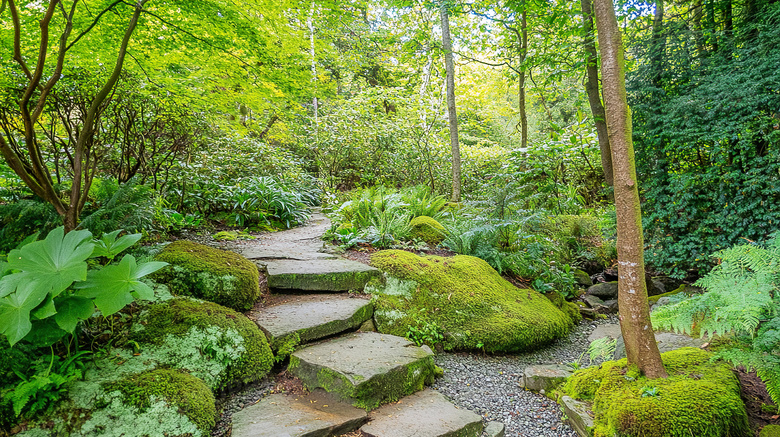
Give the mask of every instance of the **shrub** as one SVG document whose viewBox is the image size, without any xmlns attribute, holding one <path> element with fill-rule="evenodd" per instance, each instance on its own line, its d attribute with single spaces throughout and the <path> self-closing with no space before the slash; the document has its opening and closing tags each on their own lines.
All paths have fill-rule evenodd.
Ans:
<svg viewBox="0 0 780 437">
<path fill-rule="evenodd" d="M 37 233 L 46 234 L 62 223 L 62 219 L 51 204 L 36 200 L 21 200 L 16 202 L 7 204 L 0 204 L 0 252 L 9 251 L 14 248 L 28 236 Z"/>
<path fill-rule="evenodd" d="M 178 370 L 161 368 L 126 377 L 118 381 L 106 384 L 103 389 L 107 392 L 117 391 L 121 393 L 123 402 L 128 405 L 136 408 L 142 413 L 149 409 L 152 403 L 163 402 L 176 409 L 182 414 L 186 416 L 204 433 L 209 433 L 215 424 L 217 415 L 214 394 L 204 382 L 188 373 Z"/>
<path fill-rule="evenodd" d="M 411 220 L 410 224 L 412 237 L 423 241 L 431 245 L 438 245 L 444 238 L 444 232 L 445 228 L 439 222 L 432 218 L 427 216 L 418 216 Z"/>
<path fill-rule="evenodd" d="M 170 244 L 154 258 L 169 263 L 169 266 L 161 270 L 154 276 L 155 280 L 168 286 L 172 294 L 190 296 L 205 299 L 239 311 L 249 310 L 260 297 L 258 269 L 255 264 L 238 254 L 231 252 L 213 248 L 189 241 L 180 240 Z"/>
<path fill-rule="evenodd" d="M 273 359 L 267 339 L 254 322 L 239 313 L 216 304 L 187 298 L 179 298 L 152 305 L 143 311 L 131 334 L 132 339 L 142 344 L 142 355 L 160 364 L 183 369 L 202 379 L 213 389 L 226 389 L 259 380 L 270 371 Z"/>
<path fill-rule="evenodd" d="M 108 182 L 101 183 L 101 188 L 98 192 L 99 196 L 96 200 L 98 207 L 90 213 L 86 211 L 79 227 L 83 229 L 87 229 L 98 235 L 118 229 L 123 229 L 129 232 L 142 232 L 151 230 L 153 226 L 153 220 L 155 211 L 153 190 L 147 186 L 139 184 L 133 179 L 120 185 Z"/>
</svg>

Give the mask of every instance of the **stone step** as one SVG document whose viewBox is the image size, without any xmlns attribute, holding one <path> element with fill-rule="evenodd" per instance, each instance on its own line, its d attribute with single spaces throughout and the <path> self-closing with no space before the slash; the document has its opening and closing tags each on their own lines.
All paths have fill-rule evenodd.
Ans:
<svg viewBox="0 0 780 437">
<path fill-rule="evenodd" d="M 434 368 L 433 352 L 426 346 L 418 347 L 406 339 L 395 336 L 370 332 L 358 332 L 311 345 L 294 352 L 290 357 L 289 372 L 301 379 L 308 389 L 323 388 L 358 407 L 370 410 L 382 404 L 395 401 L 407 395 L 423 389 L 425 385 L 433 382 Z"/>
<path fill-rule="evenodd" d="M 236 437 L 328 437 L 354 431 L 364 424 L 368 418 L 366 412 L 339 400 L 319 389 L 305 395 L 272 394 L 232 415 L 233 427 L 231 436 Z"/>
<path fill-rule="evenodd" d="M 579 437 L 593 437 L 594 420 L 590 411 L 590 406 L 588 403 L 574 399 L 568 396 L 564 396 L 559 400 L 566 416 L 566 421 L 575 431 Z"/>
<path fill-rule="evenodd" d="M 357 328 L 363 323 L 371 318 L 373 311 L 373 306 L 370 300 L 342 295 L 316 294 L 318 295 L 294 295 L 277 297 L 284 303 L 264 308 L 257 307 L 248 313 L 248 317 L 256 322 L 259 327 L 265 332 L 274 351 L 278 351 L 285 348 L 289 349 L 298 345 L 334 335 L 349 330 Z"/>
<path fill-rule="evenodd" d="M 269 275 L 268 280 L 269 287 L 273 289 L 314 291 L 333 292 L 362 291 L 366 284 L 371 278 L 378 277 L 381 273 L 375 268 L 356 261 L 338 258 L 340 259 L 283 260 L 271 260 L 266 262 Z"/>
<path fill-rule="evenodd" d="M 483 428 L 482 419 L 480 415 L 465 409 L 459 409 L 440 393 L 430 388 L 407 397 L 396 403 L 385 405 L 370 413 L 370 422 L 362 427 L 361 431 L 371 437 L 478 437 L 482 434 Z"/>
</svg>

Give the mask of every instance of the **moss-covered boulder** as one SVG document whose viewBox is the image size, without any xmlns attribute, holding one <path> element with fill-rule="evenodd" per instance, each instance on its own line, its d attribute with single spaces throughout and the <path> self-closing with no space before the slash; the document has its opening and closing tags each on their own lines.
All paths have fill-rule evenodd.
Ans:
<svg viewBox="0 0 780 437">
<path fill-rule="evenodd" d="M 641 375 L 635 366 L 628 366 L 626 360 L 612 361 L 576 372 L 567 382 L 563 389 L 564 393 L 576 399 L 593 401 L 592 411 L 595 415 L 594 437 L 682 437 L 686 436 L 709 437 L 744 437 L 751 436 L 745 407 L 740 397 L 739 382 L 726 363 L 710 363 L 711 354 L 700 349 L 684 348 L 660 355 L 670 378 L 649 380 Z"/>
<path fill-rule="evenodd" d="M 431 245 L 436 245 L 443 241 L 445 227 L 432 217 L 424 216 L 420 216 L 411 220 L 410 224 L 412 237 L 423 241 Z"/>
<path fill-rule="evenodd" d="M 759 437 L 780 437 L 780 425 L 771 425 L 771 424 L 763 427 L 760 432 Z"/>
<path fill-rule="evenodd" d="M 379 332 L 403 336 L 409 335 L 427 343 L 441 343 L 445 350 L 484 350 L 488 352 L 510 352 L 531 350 L 567 334 L 573 325 L 573 321 L 542 295 L 531 289 L 518 289 L 504 279 L 482 259 L 468 256 L 458 256 L 447 258 L 432 256 L 421 257 L 409 252 L 394 250 L 376 252 L 370 260 L 373 265 L 387 274 L 385 284 L 366 288 L 374 294 L 375 306 L 374 318 Z"/>
<path fill-rule="evenodd" d="M 544 294 L 553 304 L 557 308 L 559 309 L 571 319 L 574 324 L 578 323 L 582 320 L 582 316 L 579 305 L 573 302 L 566 301 L 562 295 L 556 291 L 552 291 Z"/>
<path fill-rule="evenodd" d="M 154 258 L 171 264 L 155 273 L 152 277 L 158 282 L 167 284 L 172 294 L 195 297 L 213 302 L 240 311 L 249 310 L 260 299 L 259 274 L 256 265 L 236 253 L 213 248 L 189 241 L 181 240 L 169 244 Z"/>
<path fill-rule="evenodd" d="M 205 436 L 209 433 L 216 423 L 217 414 L 214 395 L 207 385 L 201 380 L 184 371 L 173 369 L 155 369 L 141 374 L 129 376 L 117 381 L 108 384 L 103 388 L 109 393 L 118 391 L 125 406 L 135 407 L 141 414 L 152 408 L 154 404 L 164 403 L 168 407 L 175 408 L 178 413 L 187 417 Z"/>
<path fill-rule="evenodd" d="M 178 298 L 149 306 L 142 312 L 131 334 L 131 339 L 140 343 L 142 356 L 161 365 L 184 369 L 206 382 L 209 387 L 218 390 L 242 385 L 263 378 L 272 368 L 273 358 L 267 339 L 257 325 L 242 314 L 220 305 L 188 298 Z"/>
</svg>

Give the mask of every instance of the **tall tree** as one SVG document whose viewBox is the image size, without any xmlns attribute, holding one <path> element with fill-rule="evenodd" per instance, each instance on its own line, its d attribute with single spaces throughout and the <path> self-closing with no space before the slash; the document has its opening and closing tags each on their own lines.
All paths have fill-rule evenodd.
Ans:
<svg viewBox="0 0 780 437">
<path fill-rule="evenodd" d="M 583 42 L 586 58 L 586 82 L 585 86 L 598 137 L 602 167 L 607 185 L 613 187 L 613 172 L 612 159 L 604 108 L 599 91 L 598 63 L 595 39 L 595 32 L 593 18 L 593 5 L 592 0 L 581 0 L 583 19 Z"/>
<path fill-rule="evenodd" d="M 444 52 L 446 71 L 446 87 L 447 103 L 449 119 L 450 138 L 452 153 L 452 193 L 451 202 L 459 202 L 461 199 L 461 163 L 458 130 L 458 123 L 455 100 L 454 66 L 451 37 L 449 25 L 449 14 L 447 2 L 443 2 L 440 9 L 442 36 L 442 48 Z"/>
<path fill-rule="evenodd" d="M 660 378 L 668 376 L 662 362 L 650 320 L 645 277 L 641 213 L 632 140 L 631 116 L 626 97 L 623 42 L 611 0 L 594 0 L 598 31 L 598 36 L 606 111 L 606 116 L 614 168 L 614 190 L 617 219 L 617 238 L 619 289 L 620 322 L 629 363 L 636 364 L 648 378 Z"/>
</svg>

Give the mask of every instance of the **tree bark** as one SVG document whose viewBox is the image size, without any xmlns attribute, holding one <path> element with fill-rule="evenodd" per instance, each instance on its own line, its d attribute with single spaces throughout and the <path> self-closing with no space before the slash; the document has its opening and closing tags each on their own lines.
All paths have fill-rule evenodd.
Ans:
<svg viewBox="0 0 780 437">
<path fill-rule="evenodd" d="M 636 364 L 648 378 L 662 378 L 668 376 L 662 362 L 650 320 L 645 277 L 641 215 L 632 138 L 631 116 L 626 97 L 623 43 L 611 0 L 595 0 L 595 13 L 597 21 L 604 94 L 606 106 L 606 115 L 614 168 L 614 189 L 617 219 L 617 233 L 619 300 L 621 328 L 629 363 Z"/>
<path fill-rule="evenodd" d="M 606 184 L 611 187 L 614 185 L 612 159 L 606 121 L 605 110 L 601 100 L 599 89 L 598 62 L 595 41 L 595 32 L 593 18 L 593 5 L 592 0 L 581 0 L 583 16 L 584 45 L 586 56 L 586 82 L 585 87 L 597 132 L 600 150 L 601 162 Z"/>
<path fill-rule="evenodd" d="M 461 162 L 459 146 L 458 129 L 458 123 L 455 100 L 454 71 L 454 65 L 449 23 L 449 18 L 446 4 L 443 4 L 440 9 L 442 33 L 442 47 L 444 52 L 446 71 L 447 104 L 449 117 L 450 138 L 452 153 L 452 202 L 460 202 L 461 198 Z"/>
<path fill-rule="evenodd" d="M 519 76 L 518 103 L 519 113 L 521 128 L 521 147 L 526 149 L 528 140 L 528 125 L 526 105 L 526 90 L 525 86 L 526 78 L 526 74 L 525 63 L 528 51 L 527 11 L 524 8 L 521 14 L 521 29 L 519 37 L 520 47 L 519 53 L 520 57 Z"/>
</svg>

